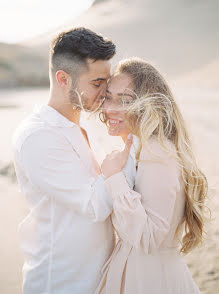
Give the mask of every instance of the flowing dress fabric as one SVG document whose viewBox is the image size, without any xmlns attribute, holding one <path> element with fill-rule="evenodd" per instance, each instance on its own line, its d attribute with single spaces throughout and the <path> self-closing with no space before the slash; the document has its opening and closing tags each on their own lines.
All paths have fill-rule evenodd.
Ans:
<svg viewBox="0 0 219 294">
<path fill-rule="evenodd" d="M 140 156 L 134 190 L 130 189 L 124 174 L 120 172 L 107 179 L 105 182 L 107 189 L 113 200 L 113 208 L 112 221 L 119 238 L 119 240 L 111 256 L 105 265 L 102 270 L 102 279 L 95 293 L 98 294 L 165 294 L 201 294 L 192 277 L 179 251 L 180 241 L 182 235 L 182 228 L 176 235 L 176 229 L 181 222 L 184 214 L 185 202 L 184 188 L 183 181 L 181 177 L 181 170 L 177 161 L 175 148 L 171 142 L 167 142 L 168 150 L 164 150 L 155 139 L 151 139 L 147 147 L 143 147 Z"/>
</svg>

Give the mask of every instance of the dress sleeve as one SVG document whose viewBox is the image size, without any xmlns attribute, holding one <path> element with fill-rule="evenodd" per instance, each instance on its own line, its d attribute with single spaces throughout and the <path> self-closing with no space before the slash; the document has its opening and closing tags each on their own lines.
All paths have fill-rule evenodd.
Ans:
<svg viewBox="0 0 219 294">
<path fill-rule="evenodd" d="M 159 160 L 152 160 L 148 154 L 148 150 L 143 150 L 141 154 L 141 160 L 138 166 L 137 177 L 138 193 L 130 188 L 124 175 L 122 172 L 116 174 L 107 179 L 105 183 L 107 189 L 113 200 L 113 213 L 112 218 L 114 226 L 118 233 L 121 239 L 129 243 L 134 247 L 143 246 L 146 253 L 156 250 L 160 245 L 169 231 L 175 204 L 177 191 L 179 190 L 179 172 L 176 158 L 172 157 L 157 144 L 152 144 L 152 152 L 158 154 Z"/>
<path fill-rule="evenodd" d="M 94 221 L 103 221 L 112 213 L 112 201 L 107 192 L 104 183 L 104 177 L 101 175 L 95 178 L 90 177 L 89 181 L 83 180 L 84 176 L 84 171 L 82 167 L 80 159 L 73 149 L 70 143 L 61 134 L 48 130 L 38 130 L 27 138 L 22 145 L 20 152 L 20 161 L 25 174 L 28 180 L 35 190 L 39 191 L 40 194 L 53 198 L 59 203 L 66 206 L 79 213 L 87 216 Z"/>
</svg>

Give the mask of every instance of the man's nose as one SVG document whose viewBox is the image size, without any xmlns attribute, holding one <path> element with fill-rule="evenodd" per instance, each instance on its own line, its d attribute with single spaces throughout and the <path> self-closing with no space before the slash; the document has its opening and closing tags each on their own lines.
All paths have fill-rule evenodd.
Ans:
<svg viewBox="0 0 219 294">
<path fill-rule="evenodd" d="M 104 84 L 102 84 L 99 89 L 98 94 L 97 94 L 99 98 L 101 98 L 105 97 L 106 91 L 106 86 L 105 88 Z"/>
<path fill-rule="evenodd" d="M 101 92 L 105 94 L 107 89 L 107 83 L 108 82 L 104 81 L 101 83 L 100 90 Z"/>
</svg>

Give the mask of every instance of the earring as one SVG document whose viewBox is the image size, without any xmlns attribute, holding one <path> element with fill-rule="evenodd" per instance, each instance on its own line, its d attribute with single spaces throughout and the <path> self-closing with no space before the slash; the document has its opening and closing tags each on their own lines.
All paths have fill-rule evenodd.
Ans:
<svg viewBox="0 0 219 294">
<path fill-rule="evenodd" d="M 103 112 L 99 112 L 99 118 L 102 123 L 106 123 L 106 120 Z"/>
<path fill-rule="evenodd" d="M 72 105 L 72 109 L 75 110 L 77 109 L 77 106 L 76 105 Z"/>
</svg>

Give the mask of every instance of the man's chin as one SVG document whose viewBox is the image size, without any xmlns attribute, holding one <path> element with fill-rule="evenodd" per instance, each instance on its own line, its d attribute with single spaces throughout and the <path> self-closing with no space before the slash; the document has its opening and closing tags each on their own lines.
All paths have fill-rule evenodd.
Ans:
<svg viewBox="0 0 219 294">
<path fill-rule="evenodd" d="M 87 112 L 94 112 L 94 113 L 99 111 L 99 110 L 101 106 L 100 102 L 96 102 L 91 105 L 84 106 L 84 110 Z"/>
<path fill-rule="evenodd" d="M 87 106 L 89 107 L 84 107 L 84 111 L 86 112 L 90 112 L 91 113 L 92 112 L 93 113 L 97 112 L 98 109 L 97 109 L 92 106 L 91 107 Z"/>
</svg>

